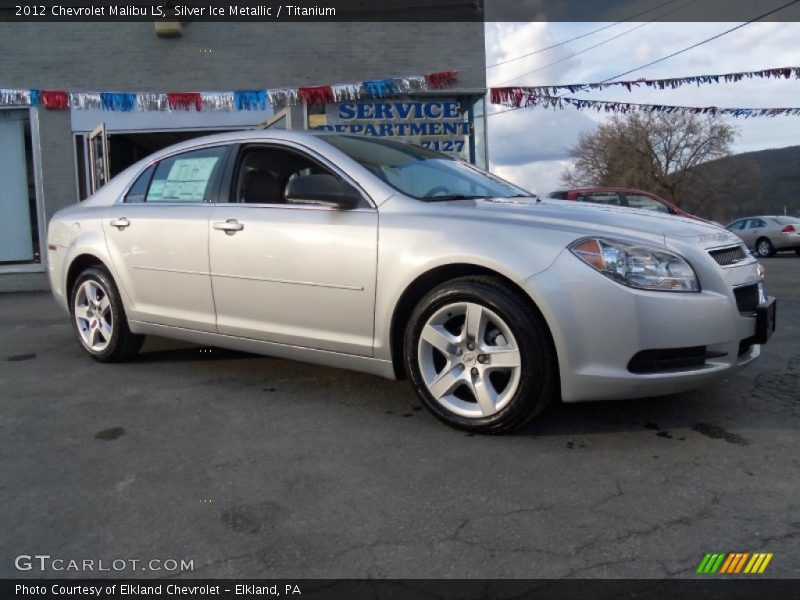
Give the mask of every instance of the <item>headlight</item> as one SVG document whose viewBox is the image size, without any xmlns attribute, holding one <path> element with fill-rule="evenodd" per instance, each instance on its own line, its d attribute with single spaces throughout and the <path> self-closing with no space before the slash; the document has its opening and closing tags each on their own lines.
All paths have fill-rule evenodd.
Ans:
<svg viewBox="0 0 800 600">
<path fill-rule="evenodd" d="M 680 256 L 655 247 L 631 244 L 600 238 L 578 240 L 569 247 L 572 253 L 584 262 L 606 276 L 622 284 L 635 288 L 658 291 L 687 292 L 700 292 L 700 287 L 696 275 L 690 264 Z"/>
</svg>

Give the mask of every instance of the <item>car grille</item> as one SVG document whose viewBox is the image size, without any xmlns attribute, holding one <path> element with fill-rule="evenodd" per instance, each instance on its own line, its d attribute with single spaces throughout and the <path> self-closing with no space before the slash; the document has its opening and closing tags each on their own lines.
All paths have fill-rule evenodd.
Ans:
<svg viewBox="0 0 800 600">
<path fill-rule="evenodd" d="M 734 293 L 738 310 L 741 312 L 751 312 L 755 311 L 759 303 L 759 291 L 758 284 L 749 285 L 740 287 L 734 289 Z"/>
<path fill-rule="evenodd" d="M 719 265 L 724 266 L 735 264 L 744 260 L 747 258 L 747 252 L 741 245 L 709 251 L 709 253 Z"/>
</svg>

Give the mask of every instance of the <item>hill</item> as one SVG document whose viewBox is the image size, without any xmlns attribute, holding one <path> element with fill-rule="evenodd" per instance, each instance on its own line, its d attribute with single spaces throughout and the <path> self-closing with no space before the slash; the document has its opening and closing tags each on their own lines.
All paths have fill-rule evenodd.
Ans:
<svg viewBox="0 0 800 600">
<path fill-rule="evenodd" d="M 735 182 L 716 205 L 705 210 L 698 211 L 698 215 L 725 223 L 739 217 L 758 214 L 784 214 L 784 208 L 787 214 L 800 216 L 800 145 L 782 148 L 743 153 L 706 163 L 698 167 L 698 171 L 718 176 L 723 173 L 726 178 L 732 178 Z"/>
</svg>

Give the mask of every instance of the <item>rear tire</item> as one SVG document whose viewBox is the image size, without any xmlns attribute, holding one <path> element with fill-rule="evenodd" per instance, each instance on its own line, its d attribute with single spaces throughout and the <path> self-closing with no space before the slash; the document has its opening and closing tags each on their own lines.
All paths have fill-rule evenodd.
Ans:
<svg viewBox="0 0 800 600">
<path fill-rule="evenodd" d="M 82 272 L 78 277 L 70 294 L 70 312 L 73 329 L 83 350 L 94 359 L 101 362 L 117 362 L 137 354 L 145 337 L 131 333 L 118 289 L 108 271 L 103 267 L 91 267 Z"/>
<path fill-rule="evenodd" d="M 756 250 L 758 255 L 763 258 L 770 257 L 775 253 L 774 248 L 770 240 L 762 237 L 757 240 L 756 245 Z"/>
<path fill-rule="evenodd" d="M 436 418 L 453 427 L 471 432 L 496 434 L 521 426 L 542 412 L 556 395 L 558 387 L 556 354 L 546 325 L 542 317 L 519 292 L 495 277 L 471 276 L 452 280 L 435 288 L 421 300 L 411 315 L 404 337 L 404 360 L 413 386 L 422 403 Z"/>
</svg>

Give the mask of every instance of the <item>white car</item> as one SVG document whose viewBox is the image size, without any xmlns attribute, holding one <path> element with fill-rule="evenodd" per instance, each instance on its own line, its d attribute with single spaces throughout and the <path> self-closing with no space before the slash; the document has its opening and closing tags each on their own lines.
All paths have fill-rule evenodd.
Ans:
<svg viewBox="0 0 800 600">
<path fill-rule="evenodd" d="M 50 277 L 54 297 L 70 315 L 77 338 L 88 355 L 105 362 L 131 357 L 148 334 L 358 370 L 392 378 L 409 377 L 423 404 L 439 419 L 460 429 L 497 433 L 528 421 L 556 397 L 568 402 L 661 395 L 705 386 L 754 360 L 774 328 L 775 302 L 764 295 L 761 269 L 736 236 L 723 229 L 692 219 L 571 202 L 542 202 L 524 190 L 461 161 L 415 146 L 374 138 L 276 131 L 249 131 L 195 139 L 160 152 L 125 170 L 87 201 L 55 213 L 48 230 Z"/>
</svg>

